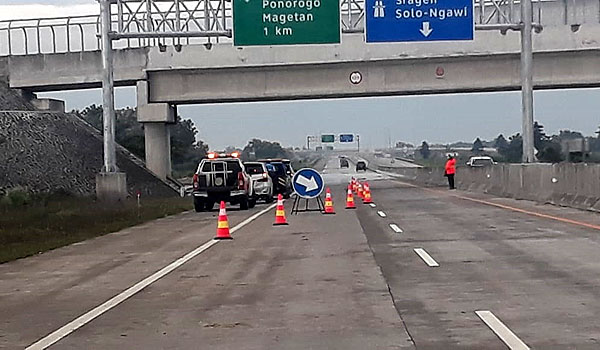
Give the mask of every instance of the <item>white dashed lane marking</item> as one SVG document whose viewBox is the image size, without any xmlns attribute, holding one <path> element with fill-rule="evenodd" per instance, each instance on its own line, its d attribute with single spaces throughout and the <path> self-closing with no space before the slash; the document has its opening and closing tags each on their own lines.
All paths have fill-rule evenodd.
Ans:
<svg viewBox="0 0 600 350">
<path fill-rule="evenodd" d="M 506 344 L 509 349 L 514 350 L 529 350 L 530 348 L 520 339 L 505 325 L 490 311 L 485 310 L 475 311 L 475 312 L 480 319 Z"/>
<path fill-rule="evenodd" d="M 439 267 L 439 265 L 424 249 L 420 248 L 416 248 L 415 250 L 414 248 L 415 253 L 420 256 L 423 261 L 430 267 Z"/>
<path fill-rule="evenodd" d="M 378 211 L 377 213 L 380 217 L 384 218 L 388 216 L 382 211 Z"/>
<path fill-rule="evenodd" d="M 403 233 L 403 230 L 395 224 L 391 224 L 389 225 L 392 230 L 397 233 Z"/>
</svg>

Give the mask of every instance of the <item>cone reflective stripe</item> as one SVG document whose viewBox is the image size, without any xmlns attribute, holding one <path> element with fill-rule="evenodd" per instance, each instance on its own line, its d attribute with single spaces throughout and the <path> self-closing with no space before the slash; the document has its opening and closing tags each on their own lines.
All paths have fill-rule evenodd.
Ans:
<svg viewBox="0 0 600 350">
<path fill-rule="evenodd" d="M 365 183 L 364 188 L 364 197 L 363 202 L 364 204 L 368 204 L 372 203 L 371 193 L 369 185 L 366 181 Z"/>
<path fill-rule="evenodd" d="M 331 198 L 331 193 L 329 188 L 326 189 L 325 206 L 325 214 L 335 214 L 332 197 Z"/>
<path fill-rule="evenodd" d="M 358 184 L 357 193 L 358 197 L 361 197 L 359 198 L 364 199 L 364 191 L 362 183 L 359 182 Z"/>
<path fill-rule="evenodd" d="M 287 221 L 286 221 L 284 204 L 283 202 L 283 198 L 281 194 L 279 194 L 278 197 L 276 211 L 276 216 L 274 226 L 283 225 L 288 225 Z"/>
<path fill-rule="evenodd" d="M 221 201 L 218 219 L 217 229 L 217 233 L 215 239 L 233 239 L 230 234 L 229 226 L 226 211 L 225 201 Z"/>
<path fill-rule="evenodd" d="M 346 203 L 346 209 L 356 209 L 355 203 L 354 202 L 352 190 L 351 185 L 348 186 L 348 187 Z"/>
</svg>

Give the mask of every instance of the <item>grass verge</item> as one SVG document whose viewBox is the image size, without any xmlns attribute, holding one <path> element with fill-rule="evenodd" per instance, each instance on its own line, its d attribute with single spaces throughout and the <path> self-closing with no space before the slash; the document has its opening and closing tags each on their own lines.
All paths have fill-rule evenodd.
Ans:
<svg viewBox="0 0 600 350">
<path fill-rule="evenodd" d="M 28 256 L 113 232 L 159 218 L 175 214 L 192 209 L 192 204 L 190 198 L 166 198 L 144 199 L 139 208 L 135 199 L 114 205 L 106 205 L 98 202 L 91 198 L 85 198 L 66 196 L 41 196 L 35 197 L 23 203 L 9 205 L 0 203 L 0 263 Z"/>
</svg>

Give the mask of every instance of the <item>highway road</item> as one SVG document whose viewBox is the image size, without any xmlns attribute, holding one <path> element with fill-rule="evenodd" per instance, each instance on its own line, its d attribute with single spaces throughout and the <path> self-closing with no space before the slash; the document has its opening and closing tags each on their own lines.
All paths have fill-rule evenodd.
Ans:
<svg viewBox="0 0 600 350">
<path fill-rule="evenodd" d="M 357 174 L 351 169 L 339 169 L 337 158 L 330 158 L 323 169 L 325 180 L 333 190 L 336 215 L 305 213 L 289 216 L 291 201 L 286 202 L 289 226 L 273 227 L 274 209 L 263 204 L 250 211 L 228 210 L 234 240 L 215 243 L 216 213 L 185 213 L 0 266 L 0 348 L 23 349 L 35 343 L 31 349 L 451 349 L 600 349 L 600 264 L 597 258 L 600 248 L 600 218 L 594 213 L 443 189 L 418 187 L 389 176 L 370 172 Z M 344 210 L 345 185 L 351 176 L 369 179 L 376 206 L 361 205 L 355 210 Z"/>
</svg>

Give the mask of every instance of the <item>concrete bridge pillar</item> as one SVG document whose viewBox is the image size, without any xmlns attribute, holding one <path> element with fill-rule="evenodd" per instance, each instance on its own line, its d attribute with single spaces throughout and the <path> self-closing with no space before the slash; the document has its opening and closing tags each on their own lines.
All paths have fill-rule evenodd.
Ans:
<svg viewBox="0 0 600 350">
<path fill-rule="evenodd" d="M 165 179 L 171 175 L 171 155 L 170 132 L 170 125 L 176 122 L 176 117 L 175 107 L 165 103 L 148 103 L 148 85 L 147 81 L 137 81 L 137 115 L 138 121 L 144 125 L 145 139 L 145 153 L 146 167 L 161 179 Z"/>
</svg>

